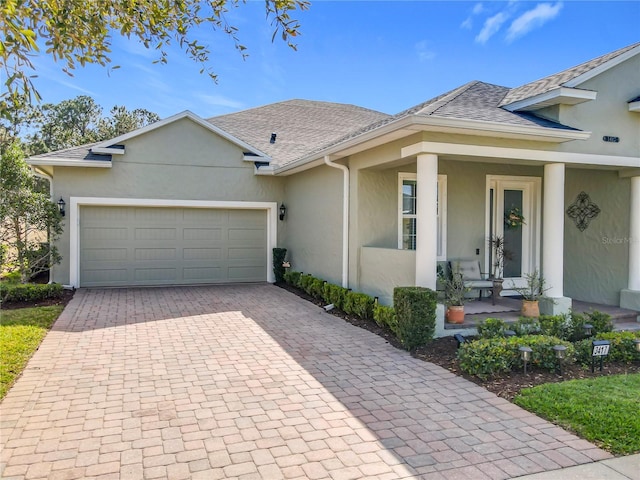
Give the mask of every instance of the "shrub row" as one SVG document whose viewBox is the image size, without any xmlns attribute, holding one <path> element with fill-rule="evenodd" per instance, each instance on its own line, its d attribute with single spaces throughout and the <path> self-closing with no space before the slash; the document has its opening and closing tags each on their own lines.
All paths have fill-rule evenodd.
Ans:
<svg viewBox="0 0 640 480">
<path fill-rule="evenodd" d="M 354 315 L 364 319 L 374 319 L 378 325 L 388 327 L 401 342 L 403 346 L 409 350 L 424 344 L 434 336 L 435 328 L 436 292 L 420 287 L 399 287 L 394 290 L 394 307 L 378 305 L 376 300 L 368 295 L 351 291 L 338 285 L 332 284 L 308 274 L 292 271 L 288 271 L 283 274 L 283 278 L 286 283 L 304 291 L 309 295 L 328 304 L 332 304 L 337 308 L 350 315 Z"/>
<path fill-rule="evenodd" d="M 610 315 L 596 311 L 580 314 L 572 311 L 569 315 L 542 316 L 535 318 L 528 318 L 522 317 L 509 327 L 502 319 L 489 318 L 481 322 L 478 326 L 478 335 L 482 338 L 491 338 L 503 336 L 505 331 L 511 328 L 518 336 L 522 336 L 538 334 L 555 337 L 568 341 L 574 342 L 585 338 L 584 329 L 584 324 L 592 324 L 592 335 L 613 331 L 613 326 Z"/>
<path fill-rule="evenodd" d="M 546 370 L 553 371 L 558 365 L 554 349 L 554 345 L 563 345 L 567 348 L 565 362 L 572 362 L 575 356 L 575 349 L 571 343 L 552 336 L 542 335 L 526 335 L 528 336 L 506 338 L 502 337 L 485 338 L 462 344 L 457 354 L 461 369 L 468 374 L 475 375 L 483 379 L 497 374 L 509 372 L 514 369 L 523 367 L 519 347 L 526 346 L 532 348 L 532 358 L 530 364 Z"/>
<path fill-rule="evenodd" d="M 61 298 L 63 293 L 63 288 L 61 284 L 54 283 L 50 284 L 24 284 L 0 283 L 0 299 L 4 302 L 39 301 L 49 299 Z"/>
<path fill-rule="evenodd" d="M 620 331 L 615 332 L 607 332 L 598 334 L 592 338 L 582 340 L 575 343 L 577 361 L 584 365 L 589 365 L 592 361 L 591 352 L 592 354 L 592 340 L 608 340 L 610 343 L 609 355 L 603 359 L 607 361 L 630 363 L 636 361 L 640 361 L 640 353 L 636 349 L 634 339 L 640 339 L 640 332 Z"/>
</svg>

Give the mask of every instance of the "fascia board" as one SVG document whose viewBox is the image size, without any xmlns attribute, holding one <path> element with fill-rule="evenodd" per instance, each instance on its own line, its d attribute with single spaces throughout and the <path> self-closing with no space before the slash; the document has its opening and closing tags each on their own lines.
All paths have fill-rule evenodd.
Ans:
<svg viewBox="0 0 640 480">
<path fill-rule="evenodd" d="M 634 112 L 640 112 L 640 101 L 635 101 L 637 102 L 632 102 L 627 105 L 629 105 L 628 107 L 629 111 Z"/>
<path fill-rule="evenodd" d="M 98 147 L 92 147 L 90 150 L 92 153 L 102 155 L 122 155 L 125 153 L 125 149 L 123 148 Z"/>
<path fill-rule="evenodd" d="M 62 166 L 79 167 L 102 168 L 111 168 L 112 164 L 111 160 L 78 160 L 41 157 L 36 159 L 26 159 L 26 163 L 29 165 L 40 166 Z"/>
<path fill-rule="evenodd" d="M 562 86 L 534 96 L 506 105 L 502 107 L 511 112 L 518 111 L 526 111 L 533 110 L 547 106 L 558 104 L 568 104 L 573 105 L 593 100 L 597 98 L 597 92 L 593 91 L 573 88 L 569 88 Z"/>
<path fill-rule="evenodd" d="M 636 55 L 640 54 L 640 44 L 634 48 L 584 73 L 565 83 L 564 86 L 569 87 L 576 87 L 581 84 L 602 73 L 635 56 Z"/>
</svg>

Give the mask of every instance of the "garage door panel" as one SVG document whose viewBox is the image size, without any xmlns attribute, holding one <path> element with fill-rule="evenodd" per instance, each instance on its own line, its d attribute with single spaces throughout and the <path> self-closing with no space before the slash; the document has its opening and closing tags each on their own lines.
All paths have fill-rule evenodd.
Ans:
<svg viewBox="0 0 640 480">
<path fill-rule="evenodd" d="M 134 257 L 136 261 L 153 261 L 172 260 L 176 259 L 176 248 L 136 248 L 135 251 Z"/>
<path fill-rule="evenodd" d="M 184 228 L 182 239 L 189 241 L 203 241 L 218 242 L 222 241 L 223 237 L 223 232 L 222 228 Z"/>
<path fill-rule="evenodd" d="M 82 207 L 80 219 L 80 282 L 82 286 L 159 285 L 265 281 L 267 276 L 267 240 L 266 232 L 267 216 L 265 210 L 233 210 L 151 207 Z"/>
</svg>

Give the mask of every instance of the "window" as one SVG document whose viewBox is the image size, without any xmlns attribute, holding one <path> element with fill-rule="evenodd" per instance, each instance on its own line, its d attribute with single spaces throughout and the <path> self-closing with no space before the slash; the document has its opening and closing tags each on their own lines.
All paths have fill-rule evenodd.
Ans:
<svg viewBox="0 0 640 480">
<path fill-rule="evenodd" d="M 398 249 L 415 250 L 416 246 L 416 232 L 417 214 L 416 201 L 418 193 L 416 174 L 410 173 L 399 173 L 399 193 L 398 208 L 399 214 L 398 223 L 399 227 L 398 244 Z M 446 175 L 438 175 L 437 191 L 437 260 L 446 260 Z"/>
</svg>

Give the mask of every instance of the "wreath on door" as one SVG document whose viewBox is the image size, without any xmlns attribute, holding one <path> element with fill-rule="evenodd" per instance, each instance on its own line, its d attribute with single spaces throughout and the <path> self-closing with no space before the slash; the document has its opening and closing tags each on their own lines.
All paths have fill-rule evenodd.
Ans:
<svg viewBox="0 0 640 480">
<path fill-rule="evenodd" d="M 505 226 L 509 229 L 516 229 L 526 224 L 525 222 L 525 218 L 518 207 L 512 207 L 509 211 L 505 212 L 504 216 L 504 220 Z"/>
</svg>

